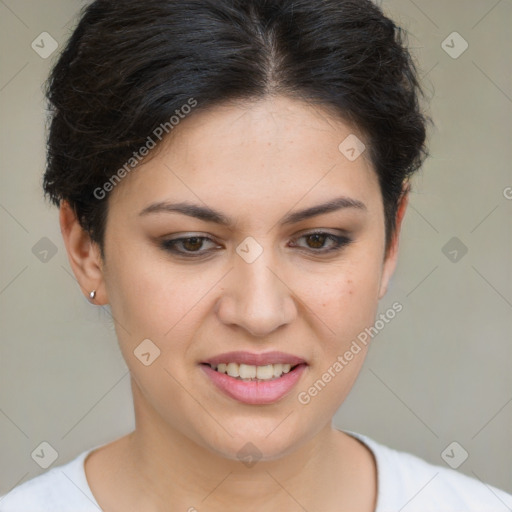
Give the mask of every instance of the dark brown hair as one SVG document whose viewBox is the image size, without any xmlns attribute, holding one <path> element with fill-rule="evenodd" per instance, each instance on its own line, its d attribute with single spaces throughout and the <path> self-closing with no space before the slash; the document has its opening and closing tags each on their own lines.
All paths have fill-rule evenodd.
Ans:
<svg viewBox="0 0 512 512">
<path fill-rule="evenodd" d="M 83 9 L 77 26 L 51 72 L 46 88 L 51 120 L 47 148 L 47 165 L 43 186 L 46 195 L 58 206 L 63 198 L 71 204 L 80 222 L 103 252 L 108 200 L 95 194 L 147 141 L 150 135 L 193 98 L 197 105 L 190 115 L 229 100 L 258 99 L 270 94 L 283 94 L 327 107 L 334 115 L 350 122 L 364 134 L 369 157 L 378 177 L 383 198 L 387 248 L 395 229 L 395 219 L 404 184 L 421 165 L 428 154 L 425 144 L 427 116 L 420 109 L 419 96 L 424 94 L 420 86 L 414 62 L 405 45 L 405 32 L 369 0 L 155 0 L 96 0 Z"/>
</svg>

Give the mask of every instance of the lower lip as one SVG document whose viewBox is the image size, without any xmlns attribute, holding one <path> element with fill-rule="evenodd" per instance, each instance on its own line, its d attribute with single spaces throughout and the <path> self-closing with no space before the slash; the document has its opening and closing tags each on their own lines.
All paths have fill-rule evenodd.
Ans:
<svg viewBox="0 0 512 512">
<path fill-rule="evenodd" d="M 203 370 L 217 388 L 230 397 L 240 402 L 253 405 L 270 404 L 282 399 L 297 383 L 306 367 L 306 364 L 301 364 L 297 366 L 289 372 L 274 380 L 246 381 L 240 380 L 214 370 L 207 364 L 201 364 Z"/>
</svg>

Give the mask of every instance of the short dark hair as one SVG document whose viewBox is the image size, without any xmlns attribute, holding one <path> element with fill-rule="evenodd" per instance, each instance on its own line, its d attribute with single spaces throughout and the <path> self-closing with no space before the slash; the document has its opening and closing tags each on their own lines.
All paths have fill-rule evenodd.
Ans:
<svg viewBox="0 0 512 512">
<path fill-rule="evenodd" d="M 227 101 L 259 99 L 271 94 L 279 94 L 320 105 L 354 126 L 364 135 L 370 160 L 377 174 L 383 199 L 387 249 L 395 230 L 395 218 L 406 181 L 422 164 L 429 152 L 425 144 L 427 122 L 432 120 L 421 110 L 419 96 L 424 96 L 414 60 L 406 47 L 407 32 L 383 14 L 381 8 L 369 0 L 156 0 L 96 0 L 82 10 L 78 24 L 53 68 L 45 86 L 51 120 L 47 142 L 47 165 L 43 181 L 44 194 L 57 206 L 63 198 L 70 203 L 81 225 L 99 245 L 104 258 L 104 236 L 109 199 L 99 199 L 95 192 L 146 143 L 148 136 L 165 123 L 192 98 L 198 103 L 191 115 Z"/>
</svg>

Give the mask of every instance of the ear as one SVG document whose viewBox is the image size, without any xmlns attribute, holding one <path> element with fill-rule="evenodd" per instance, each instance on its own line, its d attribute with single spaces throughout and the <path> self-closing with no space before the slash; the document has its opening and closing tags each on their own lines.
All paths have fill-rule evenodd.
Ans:
<svg viewBox="0 0 512 512">
<path fill-rule="evenodd" d="M 70 265 L 82 291 L 89 301 L 89 294 L 92 290 L 96 290 L 96 295 L 92 302 L 99 305 L 107 304 L 108 300 L 104 284 L 103 269 L 103 264 L 98 245 L 92 241 L 89 235 L 80 225 L 73 209 L 67 201 L 62 200 L 60 204 L 60 212 L 59 216 L 61 231 L 66 248 Z"/>
<path fill-rule="evenodd" d="M 398 258 L 399 238 L 402 223 L 408 203 L 409 198 L 410 186 L 408 183 L 404 187 L 398 207 L 397 211 L 395 232 L 386 255 L 383 267 L 383 271 L 381 277 L 381 285 L 378 298 L 381 299 L 386 294 L 389 282 L 395 270 Z"/>
</svg>

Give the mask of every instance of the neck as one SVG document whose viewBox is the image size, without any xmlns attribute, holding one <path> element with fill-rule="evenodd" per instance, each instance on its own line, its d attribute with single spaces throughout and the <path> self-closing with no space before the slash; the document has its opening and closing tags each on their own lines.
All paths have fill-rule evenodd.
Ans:
<svg viewBox="0 0 512 512">
<path fill-rule="evenodd" d="M 360 504 L 355 498 L 364 483 L 358 463 L 361 447 L 357 440 L 325 424 L 314 436 L 289 453 L 273 460 L 257 460 L 253 463 L 244 464 L 239 459 L 229 459 L 200 444 L 178 430 L 169 426 L 141 396 L 137 386 L 133 386 L 136 421 L 136 429 L 127 438 L 120 458 L 119 477 L 123 482 L 134 482 L 130 487 L 132 504 L 138 506 L 133 509 L 161 511 L 171 509 L 191 512 L 207 510 L 214 512 L 232 510 L 264 510 L 270 512 L 281 510 L 340 510 L 345 496 L 347 505 Z M 361 507 L 357 510 L 374 510 Z"/>
</svg>

